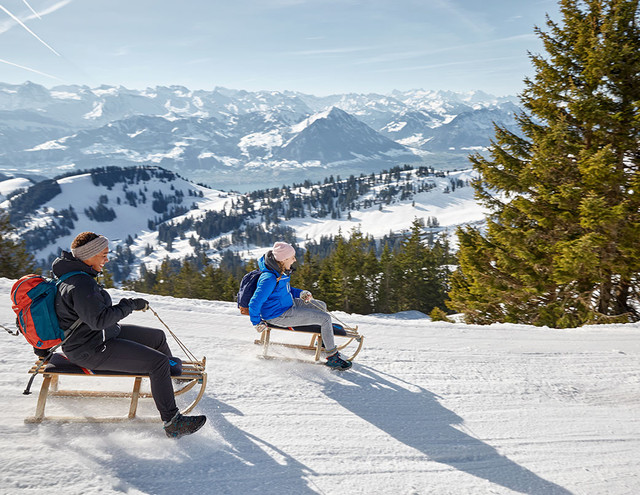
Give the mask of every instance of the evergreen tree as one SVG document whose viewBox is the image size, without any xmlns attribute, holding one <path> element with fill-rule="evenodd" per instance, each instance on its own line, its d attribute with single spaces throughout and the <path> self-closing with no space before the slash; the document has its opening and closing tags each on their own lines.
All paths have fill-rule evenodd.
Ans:
<svg viewBox="0 0 640 495">
<path fill-rule="evenodd" d="M 446 279 L 443 278 L 436 252 L 428 247 L 422 239 L 423 225 L 418 219 L 413 221 L 410 234 L 403 243 L 400 251 L 396 256 L 395 262 L 397 266 L 395 283 L 396 291 L 396 311 L 411 310 L 418 310 L 428 314 L 435 307 L 443 305 L 446 295 Z"/>
<path fill-rule="evenodd" d="M 377 291 L 377 279 L 379 271 L 379 266 L 374 250 L 370 248 L 370 240 L 364 237 L 360 231 L 354 229 L 349 240 L 345 240 L 341 235 L 337 236 L 334 243 L 335 249 L 321 262 L 317 280 L 317 290 L 314 288 L 314 297 L 324 300 L 330 308 L 336 308 L 345 311 L 367 314 L 373 310 Z"/>
<path fill-rule="evenodd" d="M 222 269 L 213 266 L 209 264 L 203 269 L 201 294 L 204 299 L 213 300 L 226 300 L 224 297 L 227 280 L 230 274 Z"/>
<path fill-rule="evenodd" d="M 390 313 L 394 311 L 395 306 L 394 302 L 396 298 L 394 283 L 393 283 L 396 278 L 394 271 L 395 269 L 393 253 L 388 243 L 385 243 L 380 259 L 379 264 L 380 270 L 378 288 L 377 286 L 378 293 L 376 297 L 376 305 L 377 311 L 385 313 Z"/>
<path fill-rule="evenodd" d="M 354 311 L 361 314 L 366 314 L 375 311 L 377 304 L 377 298 L 379 293 L 378 289 L 380 268 L 380 263 L 376 256 L 375 244 L 368 248 L 362 259 L 362 269 L 361 274 L 362 280 L 362 284 L 364 291 L 363 297 L 360 301 L 361 307 L 354 307 Z"/>
<path fill-rule="evenodd" d="M 304 254 L 302 263 L 298 262 L 297 266 L 292 278 L 292 285 L 299 288 L 311 291 L 314 296 L 320 298 L 319 280 L 320 268 L 315 256 L 312 255 L 309 249 L 307 249 Z"/>
<path fill-rule="evenodd" d="M 114 288 L 115 286 L 113 276 L 111 272 L 105 268 L 103 268 L 101 276 L 101 281 L 102 285 L 106 288 Z"/>
<path fill-rule="evenodd" d="M 163 261 L 156 274 L 156 281 L 152 293 L 163 295 L 174 295 L 175 279 L 176 271 L 172 266 L 171 260 L 167 256 Z"/>
<path fill-rule="evenodd" d="M 177 275 L 174 279 L 174 291 L 173 295 L 176 297 L 191 298 L 196 298 L 201 297 L 200 291 L 202 287 L 201 280 L 201 276 L 194 264 L 189 261 L 185 261 Z"/>
<path fill-rule="evenodd" d="M 122 287 L 127 290 L 132 290 L 137 292 L 150 293 L 154 293 L 154 288 L 156 284 L 157 274 L 155 271 L 150 271 L 147 269 L 145 264 L 142 264 L 140 268 L 140 276 L 138 280 L 123 281 Z"/>
<path fill-rule="evenodd" d="M 9 233 L 13 230 L 13 226 L 9 222 L 8 216 L 0 214 L 0 277 L 4 277 L 12 279 L 17 279 L 25 275 L 36 271 L 34 257 L 26 251 L 24 241 L 16 241 L 9 237 Z"/>
<path fill-rule="evenodd" d="M 353 229 L 349 241 L 342 244 L 343 249 L 337 248 L 335 254 L 336 258 L 335 262 L 336 270 L 340 272 L 341 276 L 343 300 L 342 310 L 355 313 L 366 314 L 372 312 L 376 292 L 374 287 L 379 269 L 378 262 L 375 256 L 375 252 L 370 249 L 368 241 L 359 230 Z"/>
<path fill-rule="evenodd" d="M 468 323 L 517 322 L 568 328 L 590 322 L 637 321 L 638 275 L 640 267 L 640 152 L 640 48 L 638 0 L 561 0 L 562 25 L 547 19 L 548 32 L 536 28 L 548 56 L 530 55 L 536 76 L 526 80 L 521 102 L 528 113 L 518 116 L 523 138 L 497 127 L 489 158 L 476 155 L 470 158 L 482 177 L 474 185 L 478 197 L 489 210 L 486 234 L 474 228 L 460 229 L 460 270 L 453 276 L 450 307 L 465 314 Z"/>
<path fill-rule="evenodd" d="M 232 274 L 228 274 L 227 278 L 224 284 L 223 289 L 221 300 L 226 301 L 234 301 L 236 298 L 240 282 Z"/>
<path fill-rule="evenodd" d="M 330 310 L 338 308 L 343 309 L 344 298 L 340 267 L 336 264 L 340 261 L 340 255 L 336 255 L 334 250 L 329 255 L 322 260 L 319 267 L 318 284 L 318 289 L 313 293 L 315 298 L 322 300 L 325 302 Z M 342 247 L 345 241 L 340 234 L 334 240 L 335 246 L 335 250 Z"/>
</svg>

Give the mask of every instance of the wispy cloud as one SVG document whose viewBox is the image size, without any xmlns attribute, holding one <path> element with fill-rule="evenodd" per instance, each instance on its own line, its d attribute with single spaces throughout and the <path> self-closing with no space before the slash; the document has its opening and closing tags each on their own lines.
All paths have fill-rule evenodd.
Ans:
<svg viewBox="0 0 640 495">
<path fill-rule="evenodd" d="M 480 19 L 475 15 L 471 14 L 468 10 L 457 5 L 455 1 L 447 0 L 430 0 L 432 5 L 444 11 L 449 16 L 455 19 L 469 30 L 475 32 L 483 34 L 493 31 L 493 27 Z"/>
<path fill-rule="evenodd" d="M 62 0 L 46 8 L 40 12 L 41 16 L 45 16 L 58 10 L 73 2 L 75 0 Z"/>
<path fill-rule="evenodd" d="M 365 47 L 354 47 L 332 48 L 320 49 L 308 50 L 304 50 L 289 52 L 285 52 L 285 54 L 290 55 L 302 56 L 325 55 L 329 55 L 342 54 L 364 52 L 375 50 L 379 49 L 381 47 L 371 46 L 367 46 Z"/>
<path fill-rule="evenodd" d="M 110 54 L 115 57 L 120 57 L 127 56 L 131 54 L 131 50 L 130 47 L 126 46 L 119 46 Z"/>
<path fill-rule="evenodd" d="M 54 79 L 59 81 L 64 82 L 63 80 L 55 76 L 45 73 L 41 71 L 17 64 L 3 59 L 0 59 L 0 63 L 3 63 L 9 65 L 28 71 L 41 75 Z"/>
<path fill-rule="evenodd" d="M 442 53 L 469 50 L 467 49 L 476 48 L 488 47 L 522 41 L 535 40 L 537 35 L 531 34 L 524 34 L 518 35 L 475 43 L 468 43 L 457 45 L 448 45 L 435 48 L 431 48 L 423 50 L 407 51 L 406 50 L 388 53 L 354 62 L 361 65 L 367 64 L 386 63 L 404 60 L 409 60 Z"/>
<path fill-rule="evenodd" d="M 408 67 L 403 67 L 385 68 L 376 70 L 372 70 L 369 72 L 383 73 L 390 72 L 430 70 L 456 66 L 463 66 L 468 67 L 489 64 L 497 62 L 503 62 L 517 60 L 521 60 L 523 57 L 512 56 L 507 57 L 500 57 L 481 59 L 462 60 L 432 64 L 407 66 Z"/>
</svg>

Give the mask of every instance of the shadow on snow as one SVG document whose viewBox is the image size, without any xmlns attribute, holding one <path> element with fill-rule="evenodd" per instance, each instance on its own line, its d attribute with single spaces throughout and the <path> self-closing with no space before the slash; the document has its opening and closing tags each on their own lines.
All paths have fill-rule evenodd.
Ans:
<svg viewBox="0 0 640 495">
<path fill-rule="evenodd" d="M 411 384 L 406 385 L 419 390 L 414 392 L 397 384 L 400 380 L 390 376 L 388 380 L 381 373 L 362 365 L 356 365 L 353 370 L 340 376 L 350 383 L 342 385 L 339 380 L 325 383 L 323 393 L 353 413 L 404 444 L 421 452 L 436 462 L 448 465 L 458 470 L 517 492 L 525 493 L 570 494 L 568 490 L 542 478 L 498 453 L 495 448 L 459 430 L 452 425 L 463 423 L 461 418 L 441 405 L 433 393 Z"/>
<path fill-rule="evenodd" d="M 200 403 L 200 408 L 207 416 L 207 423 L 199 433 L 175 441 L 165 438 L 160 422 L 150 425 L 152 448 L 158 448 L 166 444 L 168 453 L 153 454 L 147 460 L 144 453 L 137 455 L 122 445 L 120 440 L 111 440 L 109 434 L 112 430 L 112 425 L 75 425 L 66 432 L 71 440 L 77 437 L 80 429 L 89 428 L 92 435 L 104 433 L 98 455 L 93 448 L 82 449 L 76 444 L 73 449 L 82 453 L 88 461 L 92 461 L 103 468 L 104 476 L 113 476 L 122 481 L 122 485 L 112 487 L 127 493 L 132 488 L 154 495 L 173 495 L 181 493 L 214 494 L 286 493 L 305 495 L 318 493 L 306 480 L 314 476 L 314 472 L 276 447 L 234 425 L 226 416 L 231 415 L 242 416 L 241 412 L 210 396 L 205 396 Z M 211 431 L 217 432 L 224 442 L 217 440 L 212 444 Z M 54 438 L 59 444 L 61 432 Z"/>
</svg>

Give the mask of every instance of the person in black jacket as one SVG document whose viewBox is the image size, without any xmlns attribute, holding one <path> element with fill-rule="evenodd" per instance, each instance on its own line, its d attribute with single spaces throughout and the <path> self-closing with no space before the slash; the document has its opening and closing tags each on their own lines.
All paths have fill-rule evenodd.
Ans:
<svg viewBox="0 0 640 495">
<path fill-rule="evenodd" d="M 91 370 L 105 370 L 149 374 L 153 398 L 162 418 L 167 436 L 175 438 L 198 431 L 206 421 L 206 416 L 182 416 L 176 405 L 170 370 L 171 353 L 164 333 L 161 329 L 118 323 L 134 311 L 148 309 L 148 302 L 141 298 L 123 298 L 114 306 L 109 293 L 95 280 L 108 260 L 108 238 L 91 232 L 84 232 L 77 235 L 71 245 L 71 252 L 62 251 L 61 256 L 54 260 L 52 267 L 53 274 L 58 277 L 73 271 L 84 272 L 71 276 L 60 283 L 54 306 L 62 329 L 69 329 L 79 318 L 82 322 L 65 342 L 61 348 L 72 363 Z"/>
</svg>

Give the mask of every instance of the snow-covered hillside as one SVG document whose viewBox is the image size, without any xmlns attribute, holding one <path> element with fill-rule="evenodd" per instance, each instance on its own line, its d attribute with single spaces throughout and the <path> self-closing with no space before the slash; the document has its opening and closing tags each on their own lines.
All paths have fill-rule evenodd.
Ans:
<svg viewBox="0 0 640 495">
<path fill-rule="evenodd" d="M 42 266 L 47 267 L 52 256 L 57 256 L 61 249 L 68 249 L 71 241 L 77 233 L 88 230 L 102 233 L 112 241 L 111 250 L 129 248 L 134 259 L 127 263 L 135 278 L 141 262 L 149 268 L 158 266 L 166 257 L 179 260 L 193 254 L 196 246 L 212 259 L 218 260 L 224 250 L 229 249 L 247 259 L 261 256 L 268 247 L 245 242 L 233 243 L 232 231 L 245 225 L 266 223 L 260 212 L 274 201 L 280 201 L 283 207 L 277 211 L 280 226 L 293 229 L 297 243 L 303 248 L 308 241 L 317 241 L 323 236 L 349 235 L 354 228 L 377 239 L 392 233 L 397 234 L 408 230 L 415 219 L 423 220 L 424 224 L 436 218 L 440 230 L 448 233 L 454 246 L 456 241 L 453 235 L 456 226 L 484 221 L 484 211 L 475 201 L 473 188 L 468 185 L 474 174 L 471 170 L 446 173 L 408 169 L 392 173 L 349 179 L 345 178 L 326 184 L 309 184 L 290 188 L 289 195 L 282 191 L 262 197 L 213 190 L 190 182 L 163 169 L 148 167 L 143 169 L 123 169 L 90 174 L 73 175 L 57 180 L 59 188 L 47 195 L 30 193 L 34 198 L 1 203 L 0 207 L 9 208 L 17 228 L 16 234 L 27 241 L 27 245 Z M 234 214 L 234 225 L 207 235 L 196 224 L 212 212 L 216 212 L 228 219 Z M 337 205 L 327 214 L 326 204 L 318 206 L 316 197 L 329 197 L 329 206 Z M 291 214 L 294 200 L 303 205 L 304 216 Z M 159 233 L 162 228 L 176 231 L 169 238 Z M 351 194 L 350 200 L 338 206 L 338 200 Z M 242 209 L 248 203 L 256 214 L 250 214 Z"/>
<path fill-rule="evenodd" d="M 411 315 L 362 316 L 338 313 L 339 318 L 360 328 L 367 340 L 352 370 L 340 374 L 318 365 L 259 359 L 253 328 L 232 303 L 146 296 L 157 313 L 194 353 L 207 356 L 209 384 L 196 412 L 207 415 L 209 421 L 198 434 L 175 441 L 166 438 L 159 423 L 28 425 L 22 421 L 34 413 L 37 395 L 22 396 L 34 356 L 23 338 L 4 335 L 0 373 L 3 419 L 0 425 L 0 494 L 68 493 L 83 494 L 173 495 L 177 493 L 212 494 L 417 494 L 421 495 L 502 494 L 634 495 L 640 488 L 640 325 L 605 325 L 564 330 L 511 325 L 474 326 L 438 323 Z M 52 414 L 98 414 L 117 407 L 121 413 L 128 405 L 120 399 L 87 400 L 51 398 L 46 410 Z M 13 318 L 8 295 L 13 280 L 0 279 L 4 302 L 0 307 L 0 322 L 11 327 Z M 162 327 L 150 312 L 128 316 L 127 322 Z M 156 416 L 151 401 L 145 400 L 142 413 Z M 115 301 L 134 294 L 110 289 Z M 36 393 L 41 382 L 39 377 L 33 387 Z M 100 387 L 100 379 L 88 382 Z"/>
<path fill-rule="evenodd" d="M 26 178 L 20 177 L 14 178 L 9 178 L 5 180 L 0 180 L 0 203 L 4 202 L 8 195 L 18 190 L 28 189 L 33 183 L 32 181 Z"/>
<path fill-rule="evenodd" d="M 27 246 L 37 259 L 46 264 L 63 249 L 68 250 L 71 242 L 77 233 L 88 230 L 100 232 L 111 240 L 112 251 L 124 248 L 138 237 L 144 237 L 139 242 L 142 251 L 158 242 L 145 234 L 156 231 L 154 226 L 176 216 L 182 219 L 195 215 L 201 215 L 211 210 L 220 211 L 229 206 L 230 199 L 239 195 L 210 189 L 190 182 L 168 171 L 154 167 L 145 168 L 115 169 L 69 176 L 53 181 L 39 183 L 25 194 L 13 198 L 0 204 L 0 208 L 8 209 L 12 222 L 16 227 L 15 235 L 26 241 Z M 0 190 L 4 184 L 9 191 L 16 179 L 0 182 Z"/>
</svg>

